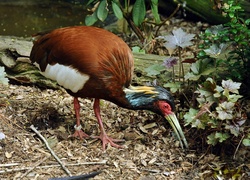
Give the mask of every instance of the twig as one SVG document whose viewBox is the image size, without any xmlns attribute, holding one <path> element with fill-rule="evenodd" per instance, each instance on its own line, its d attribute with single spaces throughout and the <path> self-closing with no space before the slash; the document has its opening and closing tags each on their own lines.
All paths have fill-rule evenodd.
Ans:
<svg viewBox="0 0 250 180">
<path fill-rule="evenodd" d="M 166 19 L 161 23 L 159 25 L 155 32 L 155 37 L 159 36 L 158 35 L 158 33 L 160 29 L 166 22 L 167 21 L 171 19 L 177 12 L 179 9 L 181 5 L 179 3 L 176 8 L 172 14 Z"/>
<path fill-rule="evenodd" d="M 21 179 L 25 177 L 26 176 L 38 166 L 45 161 L 51 156 L 49 155 L 50 156 L 45 156 L 44 158 L 37 162 L 29 169 L 23 174 L 22 175 L 20 178 Z"/>
<path fill-rule="evenodd" d="M 123 16 L 126 20 L 131 28 L 135 33 L 142 43 L 143 41 L 144 43 L 144 39 L 145 39 L 142 32 L 134 23 L 130 18 L 130 17 L 125 14 L 123 14 Z"/>
<path fill-rule="evenodd" d="M 156 169 L 139 169 L 142 171 L 146 171 L 152 173 L 161 173 L 161 171 Z"/>
<path fill-rule="evenodd" d="M 10 163 L 8 164 L 0 164 L 0 167 L 4 167 L 17 166 L 21 164 L 19 163 Z"/>
<path fill-rule="evenodd" d="M 58 157 L 55 153 L 50 147 L 46 139 L 38 132 L 34 126 L 35 125 L 31 125 L 30 128 L 42 139 L 45 144 L 47 148 L 55 159 L 56 159 L 63 169 L 67 174 L 67 175 L 72 176 L 71 172 L 69 171 Z"/>
<path fill-rule="evenodd" d="M 236 152 L 237 153 L 240 146 L 245 136 L 246 135 L 243 135 L 239 143 L 238 144 L 234 154 L 233 158 L 234 160 L 236 156 Z"/>
<path fill-rule="evenodd" d="M 106 164 L 107 160 L 101 160 L 103 161 L 93 162 L 85 162 L 79 163 L 67 164 L 67 166 L 74 166 L 89 165 L 101 165 Z M 32 167 L 23 167 L 25 168 L 21 167 L 23 168 L 16 168 L 12 169 L 0 170 L 0 174 L 12 172 L 21 171 L 32 169 Z M 51 168 L 56 167 L 60 167 L 60 165 L 56 164 L 52 165 L 39 166 L 35 167 L 36 169 Z"/>
</svg>

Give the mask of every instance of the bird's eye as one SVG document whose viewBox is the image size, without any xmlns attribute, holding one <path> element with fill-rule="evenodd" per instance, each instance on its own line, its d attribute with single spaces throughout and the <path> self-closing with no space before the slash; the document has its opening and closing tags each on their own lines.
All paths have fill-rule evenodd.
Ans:
<svg viewBox="0 0 250 180">
<path fill-rule="evenodd" d="M 159 104 L 159 108 L 164 112 L 168 114 L 169 114 L 172 110 L 171 106 L 166 102 L 164 101 L 159 101 L 158 104 Z"/>
</svg>

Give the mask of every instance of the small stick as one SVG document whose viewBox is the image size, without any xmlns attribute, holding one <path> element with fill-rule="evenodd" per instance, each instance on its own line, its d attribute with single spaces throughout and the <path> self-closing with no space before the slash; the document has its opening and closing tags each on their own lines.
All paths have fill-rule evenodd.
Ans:
<svg viewBox="0 0 250 180">
<path fill-rule="evenodd" d="M 156 169 L 140 169 L 141 171 L 145 171 L 153 173 L 161 173 L 161 171 Z"/>
<path fill-rule="evenodd" d="M 236 159 L 236 154 L 245 136 L 246 135 L 243 135 L 239 143 L 238 144 L 234 154 L 233 159 Z"/>
<path fill-rule="evenodd" d="M 72 176 L 71 172 L 70 172 L 58 157 L 55 153 L 50 147 L 47 141 L 37 130 L 34 126 L 35 125 L 31 125 L 30 128 L 42 139 L 45 144 L 47 148 L 55 159 L 56 159 L 63 169 L 67 174 L 67 175 Z"/>
<path fill-rule="evenodd" d="M 89 165 L 99 165 L 106 164 L 107 160 L 101 160 L 103 161 L 93 162 L 87 162 L 77 163 L 67 164 L 67 166 L 74 166 Z M 18 168 L 10 169 L 0 170 L 0 174 L 12 172 L 22 171 L 32 169 L 32 167 L 20 167 L 22 168 Z M 51 168 L 56 167 L 60 167 L 60 165 L 56 164 L 52 165 L 38 166 L 35 168 L 40 169 Z"/>
<path fill-rule="evenodd" d="M 0 167 L 4 167 L 17 166 L 21 164 L 19 163 L 10 163 L 8 164 L 0 164 Z"/>
<path fill-rule="evenodd" d="M 51 156 L 49 155 L 50 156 L 45 156 L 44 158 L 37 162 L 29 169 L 20 177 L 20 179 L 24 178 L 26 176 L 38 166 L 45 161 Z"/>
</svg>

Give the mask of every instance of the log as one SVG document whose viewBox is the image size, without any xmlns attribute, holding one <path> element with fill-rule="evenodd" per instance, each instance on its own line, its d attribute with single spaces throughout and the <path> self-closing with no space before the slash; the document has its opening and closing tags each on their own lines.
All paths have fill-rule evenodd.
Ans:
<svg viewBox="0 0 250 180">
<path fill-rule="evenodd" d="M 172 13 L 177 6 L 177 4 L 181 4 L 182 9 L 182 14 L 183 18 L 195 21 L 201 20 L 202 21 L 207 22 L 211 24 L 221 24 L 225 23 L 229 21 L 230 20 L 222 15 L 222 11 L 220 7 L 224 3 L 228 2 L 228 0 L 224 0 L 223 2 L 219 1 L 203 0 L 172 0 L 168 1 L 164 0 L 159 0 L 159 13 L 168 15 Z M 248 0 L 240 0 L 239 2 L 241 6 L 244 10 L 244 13 L 240 15 L 242 18 L 246 19 L 250 17 L 250 1 Z"/>
<path fill-rule="evenodd" d="M 199 1 L 189 0 L 176 0 L 178 1 L 173 1 L 178 4 L 179 3 L 183 5 L 182 8 L 186 11 L 185 14 L 190 17 L 186 17 L 189 18 L 191 18 L 198 17 L 204 21 L 205 21 L 211 24 L 221 24 L 225 23 L 229 21 L 229 19 L 224 17 L 222 14 L 222 10 L 220 10 L 217 6 L 216 1 L 206 0 Z"/>
<path fill-rule="evenodd" d="M 27 39 L 19 37 L 5 36 L 0 36 L 0 66 L 4 66 L 7 74 L 8 79 L 9 77 L 10 82 L 27 85 L 36 85 L 42 88 L 48 88 L 59 89 L 60 87 L 54 82 L 48 79 L 41 75 L 39 71 L 35 66 L 30 63 L 29 56 L 31 49 L 33 44 L 31 39 Z"/>
</svg>

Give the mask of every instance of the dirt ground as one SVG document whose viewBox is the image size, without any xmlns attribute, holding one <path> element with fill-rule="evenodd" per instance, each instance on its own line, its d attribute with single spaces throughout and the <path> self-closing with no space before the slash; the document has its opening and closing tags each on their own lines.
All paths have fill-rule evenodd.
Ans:
<svg viewBox="0 0 250 180">
<path fill-rule="evenodd" d="M 0 85 L 0 130 L 5 136 L 0 142 L 0 179 L 39 179 L 43 180 L 55 177 L 66 177 L 70 174 L 74 176 L 98 171 L 102 172 L 92 179 L 127 179 L 150 180 L 173 179 L 177 180 L 204 179 L 229 179 L 235 176 L 235 179 L 250 179 L 250 155 L 249 150 L 243 147 L 239 147 L 236 152 L 234 158 L 229 159 L 215 155 L 210 152 L 210 148 L 204 149 L 195 144 L 193 131 L 188 126 L 183 129 L 190 147 L 188 150 L 182 150 L 169 124 L 160 117 L 148 111 L 132 111 L 120 108 L 112 103 L 104 101 L 101 102 L 101 113 L 107 133 L 112 137 L 126 140 L 120 144 L 124 146 L 123 150 L 110 147 L 103 151 L 99 140 L 89 138 L 81 140 L 68 137 L 74 132 L 75 118 L 73 108 L 73 98 L 63 90 L 40 89 L 35 86 L 26 86 L 14 84 L 10 84 L 7 86 Z M 93 110 L 93 100 L 89 99 L 80 99 L 82 123 L 84 131 L 90 135 L 99 135 L 99 130 L 98 125 Z M 31 129 L 32 124 L 46 140 L 46 142 L 54 152 L 65 167 L 64 170 L 46 146 L 45 142 Z"/>
<path fill-rule="evenodd" d="M 236 161 L 222 162 L 219 157 L 204 151 L 198 152 L 192 148 L 192 143 L 189 150 L 182 150 L 172 131 L 171 127 L 159 117 L 147 111 L 131 111 L 120 108 L 113 104 L 105 101 L 101 102 L 102 115 L 106 131 L 113 137 L 125 139 L 124 145 L 125 149 L 117 149 L 109 146 L 106 151 L 102 151 L 100 140 L 90 139 L 83 140 L 68 138 L 69 135 L 73 133 L 75 121 L 72 99 L 65 91 L 48 89 L 42 90 L 35 87 L 16 85 L 0 86 L 0 119 L 1 121 L 0 132 L 4 133 L 6 137 L 0 141 L 0 179 L 48 179 L 52 177 L 61 177 L 68 176 L 58 162 L 51 154 L 44 143 L 35 132 L 31 130 L 30 126 L 34 125 L 37 129 L 45 138 L 51 148 L 70 172 L 73 175 L 80 175 L 96 171 L 102 172 L 93 179 L 138 179 L 142 180 L 161 179 L 211 179 L 217 168 L 222 167 L 229 163 L 228 166 L 238 169 L 249 169 L 249 152 L 245 149 L 240 149 L 237 154 Z M 91 99 L 81 99 L 81 115 L 84 122 L 84 131 L 89 134 L 94 135 L 98 135 L 99 131 L 92 107 L 93 103 Z M 188 129 L 184 129 L 188 142 L 192 142 L 191 136 Z M 245 178 L 249 177 L 247 171 L 243 171 Z"/>
</svg>

